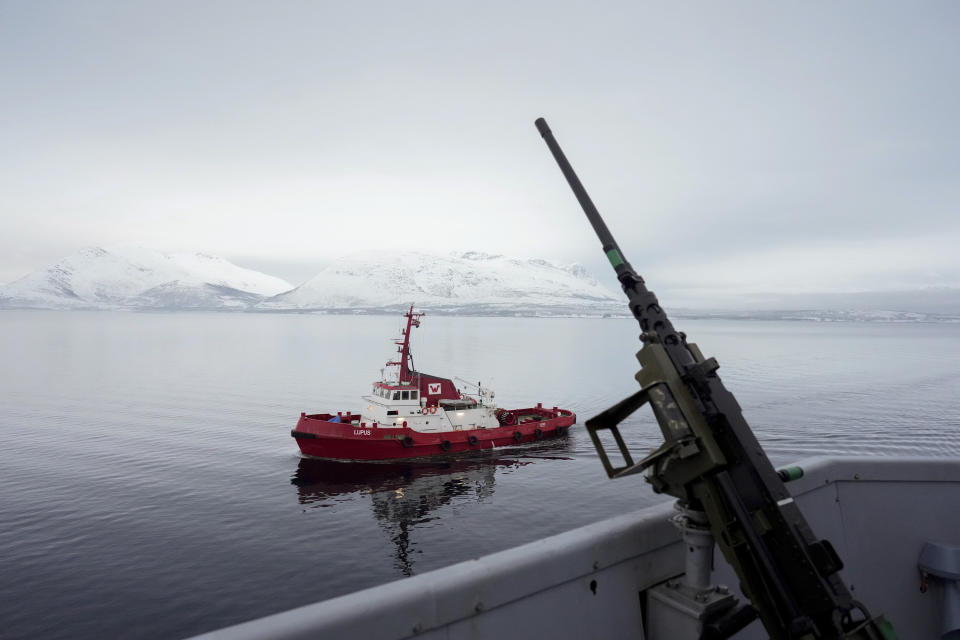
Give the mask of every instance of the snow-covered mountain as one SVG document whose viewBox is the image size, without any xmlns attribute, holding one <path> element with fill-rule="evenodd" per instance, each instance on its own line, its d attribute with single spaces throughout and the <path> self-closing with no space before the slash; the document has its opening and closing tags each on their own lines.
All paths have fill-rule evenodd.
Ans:
<svg viewBox="0 0 960 640">
<path fill-rule="evenodd" d="M 261 302 L 255 308 L 262 310 L 397 310 L 414 301 L 419 308 L 451 313 L 520 314 L 582 314 L 623 313 L 623 299 L 599 283 L 580 265 L 563 265 L 540 259 L 524 260 L 476 252 L 442 255 L 408 252 L 363 252 L 346 257 L 296 288 Z"/>
<path fill-rule="evenodd" d="M 549 315 L 624 313 L 622 298 L 601 285 L 579 265 L 562 265 L 544 260 L 523 260 L 474 252 L 444 255 L 403 252 L 366 252 L 346 257 L 295 289 L 286 281 L 235 265 L 223 259 L 203 254 L 169 254 L 141 247 L 88 248 L 0 288 L 0 308 L 107 309 L 226 309 L 272 311 L 343 311 L 393 312 L 413 302 L 420 308 L 449 313 Z"/>
<path fill-rule="evenodd" d="M 237 266 L 221 258 L 200 253 L 188 254 L 166 253 L 142 247 L 119 247 L 107 249 L 97 247 L 84 249 L 44 269 L 39 270 L 9 284 L 0 286 L 0 308 L 143 308 L 188 309 L 246 308 L 262 299 L 291 289 L 292 285 L 281 279 Z"/>
</svg>

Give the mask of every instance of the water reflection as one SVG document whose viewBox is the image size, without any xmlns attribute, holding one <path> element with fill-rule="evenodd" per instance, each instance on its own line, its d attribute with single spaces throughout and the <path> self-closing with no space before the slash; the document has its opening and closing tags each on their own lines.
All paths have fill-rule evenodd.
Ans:
<svg viewBox="0 0 960 640">
<path fill-rule="evenodd" d="M 454 502 L 483 502 L 493 494 L 497 469 L 516 468 L 534 463 L 533 459 L 523 460 L 501 457 L 491 457 L 422 462 L 376 463 L 348 463 L 302 458 L 291 481 L 297 488 L 299 503 L 318 507 L 347 494 L 370 494 L 373 515 L 395 545 L 395 565 L 404 576 L 412 575 L 414 546 L 411 537 L 413 530 L 438 518 L 437 510 Z"/>
</svg>

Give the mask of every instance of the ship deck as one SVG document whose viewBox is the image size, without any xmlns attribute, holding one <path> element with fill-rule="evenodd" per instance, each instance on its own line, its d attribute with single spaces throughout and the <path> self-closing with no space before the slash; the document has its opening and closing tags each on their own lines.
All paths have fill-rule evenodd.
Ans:
<svg viewBox="0 0 960 640">
<path fill-rule="evenodd" d="M 672 503 L 668 502 L 487 556 L 206 634 L 200 638 L 258 639 L 355 638 L 387 640 L 413 637 L 434 640 L 529 637 L 663 640 L 663 635 L 644 631 L 647 589 L 684 573 L 684 550 L 677 531 L 667 520 L 674 513 Z M 815 458 L 799 462 L 805 476 L 787 485 L 818 536 L 830 539 L 846 565 L 841 575 L 856 599 L 868 605 L 872 612 L 883 612 L 901 637 L 919 640 L 939 638 L 945 587 L 933 577 L 926 592 L 921 592 L 918 559 L 926 541 L 960 546 L 960 459 L 892 458 Z M 736 593 L 737 579 L 717 552 L 713 582 L 729 585 Z M 734 636 L 737 640 L 756 640 L 767 637 L 758 621 Z M 649 491 L 646 485 L 620 480 L 615 490 Z M 669 635 L 677 640 L 687 636 Z"/>
</svg>

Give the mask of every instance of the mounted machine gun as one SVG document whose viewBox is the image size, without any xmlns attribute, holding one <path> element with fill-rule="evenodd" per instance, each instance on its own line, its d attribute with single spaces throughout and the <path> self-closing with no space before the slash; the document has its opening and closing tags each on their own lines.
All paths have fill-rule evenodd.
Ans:
<svg viewBox="0 0 960 640">
<path fill-rule="evenodd" d="M 703 542 L 704 535 L 712 535 L 739 578 L 743 592 L 751 604 L 737 606 L 732 596 L 708 597 L 703 589 L 689 600 L 704 604 L 696 614 L 700 638 L 728 638 L 758 616 L 772 640 L 890 640 L 896 638 L 892 625 L 881 615 L 872 616 L 863 605 L 855 601 L 838 575 L 843 563 L 829 541 L 817 539 L 784 484 L 789 472 L 777 473 L 746 421 L 732 393 L 726 389 L 717 374 L 718 362 L 706 357 L 674 327 L 657 300 L 623 254 L 542 117 L 535 123 L 592 225 L 628 299 L 630 310 L 641 326 L 640 372 L 635 376 L 642 389 L 585 423 L 610 478 L 617 478 L 645 471 L 654 491 L 677 497 L 683 515 L 676 520 L 692 555 L 712 554 L 713 541 Z M 617 425 L 646 402 L 650 404 L 665 439 L 663 445 L 639 461 L 632 459 Z M 687 587 L 691 592 L 709 585 L 710 563 L 692 561 L 688 555 Z M 610 430 L 624 460 L 624 466 L 612 465 L 597 432 Z"/>
</svg>

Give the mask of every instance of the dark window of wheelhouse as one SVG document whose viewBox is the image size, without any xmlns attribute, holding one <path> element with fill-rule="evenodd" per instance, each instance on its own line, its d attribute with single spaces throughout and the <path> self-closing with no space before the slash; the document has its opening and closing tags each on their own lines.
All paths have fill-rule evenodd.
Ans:
<svg viewBox="0 0 960 640">
<path fill-rule="evenodd" d="M 395 400 L 399 400 L 400 398 L 400 392 L 398 391 L 394 391 L 392 399 Z"/>
<path fill-rule="evenodd" d="M 410 399 L 413 400 L 417 400 L 418 398 L 418 391 L 414 390 L 410 392 Z"/>
<path fill-rule="evenodd" d="M 404 400 L 408 400 L 410 399 L 409 395 L 409 391 L 402 391 L 401 394 L 401 399 Z"/>
</svg>

